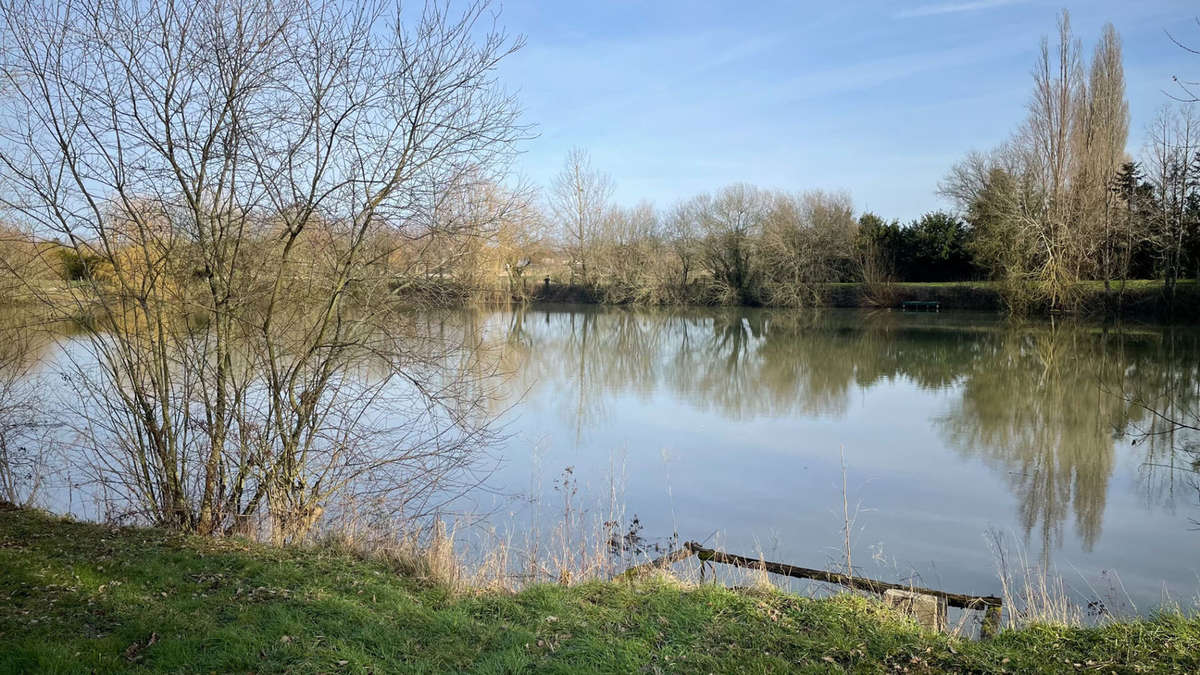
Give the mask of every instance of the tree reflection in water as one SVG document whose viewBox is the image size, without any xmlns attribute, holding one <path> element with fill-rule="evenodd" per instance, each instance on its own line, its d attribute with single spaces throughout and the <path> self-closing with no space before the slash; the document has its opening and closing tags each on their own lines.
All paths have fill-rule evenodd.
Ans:
<svg viewBox="0 0 1200 675">
<path fill-rule="evenodd" d="M 736 310 L 629 311 L 567 308 L 512 314 L 508 325 L 509 345 L 521 353 L 520 388 L 565 385 L 571 390 L 556 393 L 561 410 L 580 436 L 607 419 L 606 404 L 613 396 L 632 393 L 647 398 L 657 390 L 730 421 L 782 416 L 843 417 L 855 390 L 902 378 L 924 389 L 949 392 L 949 410 L 932 421 L 947 445 L 964 457 L 979 460 L 1003 477 L 1018 502 L 1018 518 L 1028 540 L 1040 548 L 1044 559 L 1063 543 L 1063 525 L 1071 518 L 1085 551 L 1099 539 L 1118 444 L 1130 443 L 1141 453 L 1138 485 L 1147 503 L 1171 510 L 1181 494 L 1196 498 L 1194 455 L 1188 454 L 1189 440 L 1168 428 L 1151 410 L 1182 414 L 1195 411 L 1200 400 L 1200 334 L 1193 330 L 1164 327 L 1117 329 L 1077 322 L 1012 323 L 985 315 L 909 316 L 891 312 L 863 313 Z"/>
</svg>

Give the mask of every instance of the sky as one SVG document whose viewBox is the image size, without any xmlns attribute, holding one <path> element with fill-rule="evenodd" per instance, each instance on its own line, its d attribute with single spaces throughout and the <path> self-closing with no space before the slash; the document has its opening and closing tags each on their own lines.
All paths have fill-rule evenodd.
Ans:
<svg viewBox="0 0 1200 675">
<path fill-rule="evenodd" d="M 1200 47 L 1200 3 L 1193 0 L 951 0 L 803 2 L 563 1 L 506 0 L 499 4 L 500 22 L 509 32 L 525 35 L 526 46 L 500 67 L 503 85 L 516 93 L 537 137 L 523 144 L 516 172 L 534 184 L 548 185 L 572 146 L 587 149 L 595 167 L 613 176 L 616 202 L 629 206 L 645 198 L 660 207 L 738 181 L 789 191 L 820 189 L 849 191 L 857 208 L 904 221 L 950 205 L 936 194 L 938 180 L 970 149 L 986 150 L 1004 141 L 1024 118 L 1032 84 L 1031 72 L 1042 37 L 1055 32 L 1057 13 L 1065 6 L 1088 59 L 1105 23 L 1112 22 L 1123 39 L 1127 92 L 1132 116 L 1129 152 L 1139 154 L 1148 124 L 1176 89 L 1171 76 L 1200 81 L 1200 57 L 1175 46 L 1167 34 Z"/>
</svg>

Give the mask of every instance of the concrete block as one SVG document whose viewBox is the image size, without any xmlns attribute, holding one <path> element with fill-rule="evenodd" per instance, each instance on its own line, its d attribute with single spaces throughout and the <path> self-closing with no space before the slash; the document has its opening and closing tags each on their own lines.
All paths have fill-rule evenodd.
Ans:
<svg viewBox="0 0 1200 675">
<path fill-rule="evenodd" d="M 897 590 L 886 590 L 883 596 L 885 604 L 913 618 L 921 625 L 932 630 L 944 631 L 946 627 L 947 615 L 947 605 L 944 599 L 911 591 Z"/>
</svg>

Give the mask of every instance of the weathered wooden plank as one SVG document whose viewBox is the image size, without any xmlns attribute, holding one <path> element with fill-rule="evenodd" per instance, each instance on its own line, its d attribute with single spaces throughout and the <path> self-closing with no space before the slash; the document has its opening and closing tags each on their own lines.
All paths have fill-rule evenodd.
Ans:
<svg viewBox="0 0 1200 675">
<path fill-rule="evenodd" d="M 908 585 L 884 582 L 832 572 L 755 559 L 706 548 L 695 542 L 687 542 L 682 550 L 688 550 L 702 560 L 748 568 L 764 570 L 770 573 L 837 584 L 851 588 L 881 594 L 888 590 L 910 591 L 933 596 L 946 601 L 950 606 L 967 609 L 1001 608 L 1003 599 L 993 596 L 974 596 L 954 593 Z"/>
<path fill-rule="evenodd" d="M 984 611 L 980 634 L 983 639 L 993 637 L 999 633 L 1003 603 L 1001 598 L 993 596 L 976 596 L 954 593 L 908 585 L 885 582 L 827 571 L 756 559 L 707 548 L 696 542 L 685 542 L 681 548 L 649 562 L 631 567 L 615 577 L 619 579 L 629 579 L 654 570 L 665 569 L 673 564 L 689 558 L 694 555 L 704 562 L 712 562 L 765 571 L 771 573 L 835 584 L 882 595 L 890 590 L 931 596 L 947 605 L 959 608 Z"/>
</svg>

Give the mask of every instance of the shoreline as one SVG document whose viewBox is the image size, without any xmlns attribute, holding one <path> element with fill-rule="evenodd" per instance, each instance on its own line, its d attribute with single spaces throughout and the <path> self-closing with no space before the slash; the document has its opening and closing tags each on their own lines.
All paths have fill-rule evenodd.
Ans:
<svg viewBox="0 0 1200 675">
<path fill-rule="evenodd" d="M 1144 672 L 1192 672 L 1200 669 L 1200 616 L 1174 609 L 1085 628 L 1043 624 L 1001 631 L 996 638 L 977 640 L 930 632 L 871 599 L 849 594 L 810 599 L 768 587 L 735 588 L 682 582 L 663 574 L 636 581 L 536 585 L 517 592 L 448 586 L 397 559 L 366 556 L 328 545 L 278 548 L 241 539 L 189 536 L 158 529 L 118 528 L 57 518 L 44 513 L 0 504 L 0 670 L 8 672 L 240 671 L 347 672 L 443 671 L 504 672 L 536 670 L 558 672 L 793 672 L 797 669 L 867 672 L 1075 672 L 1086 669 Z"/>
<path fill-rule="evenodd" d="M 974 281 L 970 282 L 899 282 L 873 286 L 863 283 L 834 283 L 825 285 L 822 301 L 807 308 L 866 309 L 899 309 L 904 302 L 933 302 L 941 304 L 939 309 L 990 312 L 1014 315 L 1007 307 L 999 285 L 995 282 Z M 1178 284 L 1174 310 L 1170 310 L 1162 293 L 1162 282 L 1138 280 L 1129 282 L 1122 297 L 1114 292 L 1106 297 L 1102 282 L 1083 282 L 1079 291 L 1078 310 L 1071 312 L 1053 311 L 1044 303 L 1034 303 L 1023 318 L 1048 318 L 1054 316 L 1072 316 L 1095 319 L 1117 320 L 1124 319 L 1158 321 L 1169 323 L 1200 323 L 1200 283 L 1190 280 Z M 784 310 L 790 307 L 770 304 L 723 303 L 706 301 L 700 292 L 682 292 L 680 302 L 652 303 L 606 301 L 603 287 L 551 282 L 538 284 L 527 298 L 533 304 L 585 304 L 619 306 L 703 307 L 758 307 Z"/>
</svg>

